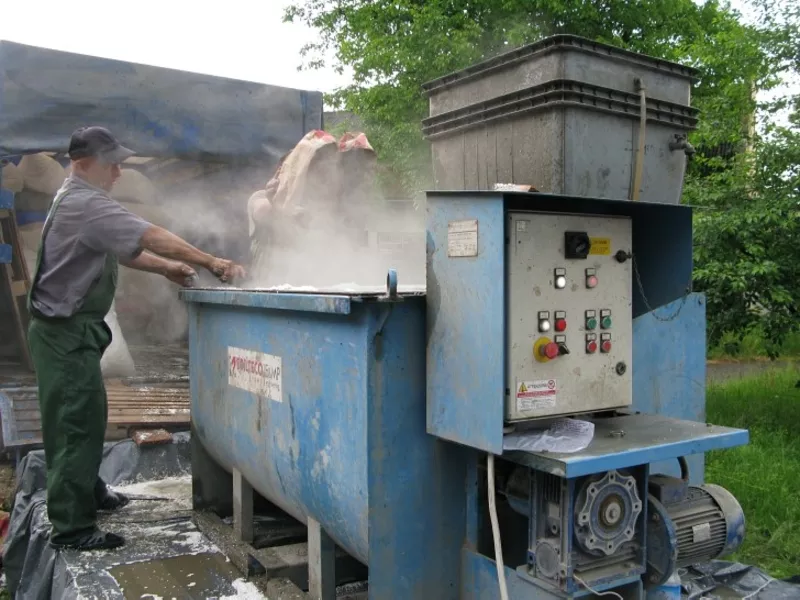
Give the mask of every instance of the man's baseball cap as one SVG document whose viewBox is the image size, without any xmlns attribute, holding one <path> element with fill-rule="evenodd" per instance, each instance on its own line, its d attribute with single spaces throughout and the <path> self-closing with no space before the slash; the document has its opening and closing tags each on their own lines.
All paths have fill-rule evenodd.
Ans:
<svg viewBox="0 0 800 600">
<path fill-rule="evenodd" d="M 92 126 L 76 130 L 71 136 L 68 154 L 71 160 L 77 160 L 90 157 L 96 157 L 109 164 L 119 164 L 135 154 L 131 149 L 123 147 L 107 129 L 97 126 Z"/>
</svg>

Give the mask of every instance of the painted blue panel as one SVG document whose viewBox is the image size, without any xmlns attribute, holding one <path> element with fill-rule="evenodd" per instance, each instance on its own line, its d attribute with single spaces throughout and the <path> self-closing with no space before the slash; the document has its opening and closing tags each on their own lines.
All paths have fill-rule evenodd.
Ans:
<svg viewBox="0 0 800 600">
<path fill-rule="evenodd" d="M 705 297 L 701 294 L 691 294 L 682 300 L 678 300 L 655 311 L 636 318 L 633 324 L 633 410 L 648 414 L 659 414 L 675 418 L 705 422 L 706 342 L 706 326 Z M 699 484 L 703 482 L 704 470 L 704 454 L 698 454 L 688 458 L 692 483 Z M 676 461 L 654 463 L 651 467 L 651 473 L 663 473 L 679 477 L 681 471 Z"/>
<path fill-rule="evenodd" d="M 502 452 L 503 407 L 505 390 L 505 326 L 504 256 L 505 252 L 504 205 L 503 195 L 475 196 L 428 193 L 427 302 L 428 335 L 427 354 L 428 432 L 443 438 L 498 454 Z M 478 219 L 478 257 L 452 258 L 447 256 L 448 223 L 452 221 Z"/>
<path fill-rule="evenodd" d="M 143 156 L 174 156 L 228 161 L 238 159 L 276 160 L 295 145 L 308 130 L 322 126 L 323 94 L 88 56 L 0 41 L 0 155 L 45 151 L 66 152 L 71 132 L 89 124 L 108 126 L 121 141 Z"/>
<path fill-rule="evenodd" d="M 12 262 L 13 254 L 11 245 L 7 244 L 0 244 L 0 264 L 8 264 Z"/>
<path fill-rule="evenodd" d="M 194 432 L 215 460 L 227 470 L 239 469 L 255 490 L 302 522 L 312 515 L 341 547 L 366 564 L 369 560 L 371 595 L 388 600 L 428 597 L 456 600 L 465 522 L 464 449 L 425 433 L 425 298 L 409 296 L 399 303 L 353 302 L 350 314 L 286 311 L 279 308 L 258 308 L 190 301 L 190 378 Z M 276 355 L 282 358 L 282 401 L 270 400 L 229 384 L 230 347 Z"/>
<path fill-rule="evenodd" d="M 0 209 L 14 209 L 14 193 L 9 190 L 5 189 L 0 189 Z"/>
<path fill-rule="evenodd" d="M 46 211 L 16 211 L 15 213 L 17 224 L 21 226 L 32 223 L 43 223 L 46 219 L 48 212 Z"/>
<path fill-rule="evenodd" d="M 369 392 L 367 444 L 369 451 L 369 581 L 370 597 L 388 600 L 405 600 L 413 598 L 435 598 L 439 600 L 456 600 L 458 596 L 460 553 L 465 533 L 465 454 L 471 450 L 439 439 L 426 433 L 425 356 L 421 350 L 426 342 L 424 300 L 420 298 L 393 305 L 389 304 L 372 313 L 376 318 L 369 337 L 371 362 L 368 381 Z"/>
<path fill-rule="evenodd" d="M 214 304 L 262 309 L 272 309 L 292 311 L 302 311 L 348 315 L 351 310 L 351 298 L 347 296 L 308 294 L 290 294 L 263 292 L 229 289 L 186 289 L 180 291 L 180 296 L 188 302 Z"/>
<path fill-rule="evenodd" d="M 636 466 L 719 449 L 724 449 L 747 444 L 750 436 L 746 430 L 707 425 L 701 422 L 674 419 L 659 415 L 634 414 L 594 420 L 595 428 L 594 437 L 587 449 L 571 454 L 510 452 L 503 457 L 523 465 L 542 470 L 561 477 L 571 478 Z M 622 432 L 619 437 L 614 432 Z"/>
<path fill-rule="evenodd" d="M 367 413 L 368 335 L 371 317 L 365 305 L 353 315 L 342 315 L 262 309 L 254 310 L 231 305 L 190 303 L 190 377 L 192 421 L 197 435 L 211 455 L 227 470 L 237 468 L 258 492 L 302 522 L 312 515 L 341 547 L 366 564 L 368 558 Z M 282 402 L 267 399 L 229 384 L 229 347 L 265 353 L 282 358 Z"/>
<path fill-rule="evenodd" d="M 500 596 L 496 562 L 492 559 L 465 549 L 463 553 L 462 570 L 461 600 L 499 600 Z M 592 597 L 595 593 L 583 590 L 569 596 L 557 595 L 535 585 L 518 576 L 516 572 L 506 565 L 505 569 L 507 587 L 510 600 L 563 600 L 570 598 Z M 637 580 L 614 588 L 602 588 L 597 590 L 614 589 L 627 600 L 638 600 L 643 597 L 643 592 L 641 580 Z"/>
</svg>

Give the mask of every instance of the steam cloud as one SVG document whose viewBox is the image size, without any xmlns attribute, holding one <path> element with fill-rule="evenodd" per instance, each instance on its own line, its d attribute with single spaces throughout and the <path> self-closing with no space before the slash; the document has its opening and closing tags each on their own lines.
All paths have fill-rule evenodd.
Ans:
<svg viewBox="0 0 800 600">
<path fill-rule="evenodd" d="M 247 202 L 254 191 L 262 190 L 275 171 L 275 163 L 257 166 L 229 167 L 193 178 L 187 183 L 168 186 L 156 174 L 153 181 L 160 189 L 159 207 L 167 217 L 165 227 L 204 251 L 241 262 L 248 270 L 248 280 L 235 284 L 247 289 L 286 288 L 325 289 L 336 287 L 383 287 L 389 267 L 397 269 L 400 285 L 423 286 L 425 281 L 424 216 L 409 202 L 388 203 L 381 195 L 373 179 L 374 171 L 353 165 L 329 171 L 324 180 L 312 182 L 294 209 L 300 208 L 303 214 L 297 219 L 287 210 L 274 208 L 265 228 L 259 231 L 257 260 L 253 261 L 248 225 Z M 122 299 L 126 305 L 139 305 L 148 316 L 134 323 L 122 323 L 132 343 L 150 341 L 169 343 L 184 339 L 188 325 L 186 305 L 178 298 L 178 286 L 152 274 L 143 274 L 125 289 L 127 296 Z M 198 270 L 200 287 L 219 287 L 219 282 L 208 273 Z"/>
</svg>

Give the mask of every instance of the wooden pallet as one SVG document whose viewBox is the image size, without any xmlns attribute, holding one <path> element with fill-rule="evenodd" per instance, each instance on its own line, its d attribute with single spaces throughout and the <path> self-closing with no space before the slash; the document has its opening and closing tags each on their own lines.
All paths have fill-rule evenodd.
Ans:
<svg viewBox="0 0 800 600">
<path fill-rule="evenodd" d="M 119 380 L 108 380 L 106 384 L 108 399 L 108 426 L 106 439 L 117 439 L 127 437 L 130 428 L 143 427 L 178 429 L 188 428 L 190 420 L 190 401 L 188 381 L 133 383 Z M 41 420 L 36 386 L 0 387 L 0 410 L 2 414 L 2 448 L 10 450 L 38 447 L 42 444 Z"/>
<path fill-rule="evenodd" d="M 8 290 L 7 296 L 10 300 L 10 308 L 14 332 L 20 351 L 21 362 L 27 369 L 34 370 L 27 342 L 27 330 L 29 319 L 29 314 L 27 308 L 27 296 L 31 285 L 30 276 L 24 256 L 22 242 L 16 222 L 16 217 L 13 209 L 0 204 L 0 286 Z"/>
</svg>

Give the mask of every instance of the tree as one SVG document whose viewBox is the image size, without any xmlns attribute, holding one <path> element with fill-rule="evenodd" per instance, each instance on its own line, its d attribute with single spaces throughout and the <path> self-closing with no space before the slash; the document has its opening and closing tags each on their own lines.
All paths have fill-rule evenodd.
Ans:
<svg viewBox="0 0 800 600">
<path fill-rule="evenodd" d="M 701 69 L 702 77 L 695 91 L 696 104 L 705 114 L 695 143 L 710 145 L 742 139 L 742 124 L 755 109 L 753 90 L 773 86 L 774 75 L 792 59 L 797 60 L 799 38 L 774 25 L 776 12 L 768 10 L 776 0 L 759 0 L 771 20 L 762 27 L 745 27 L 736 14 L 715 0 L 698 5 L 692 0 L 534 0 L 319 0 L 303 0 L 287 8 L 286 20 L 303 22 L 319 31 L 319 41 L 304 48 L 307 69 L 322 66 L 325 53 L 333 51 L 338 66 L 353 70 L 353 84 L 331 95 L 329 101 L 360 116 L 379 154 L 410 189 L 427 186 L 431 176 L 428 148 L 422 138 L 420 122 L 427 114 L 427 102 L 420 86 L 425 82 L 502 51 L 556 33 L 571 33 L 663 58 L 687 62 Z"/>
<path fill-rule="evenodd" d="M 800 148 L 799 113 L 795 112 L 788 126 L 776 127 L 755 141 L 751 152 L 735 156 L 732 166 L 705 177 L 690 177 L 685 188 L 685 199 L 698 207 L 695 220 L 695 286 L 708 295 L 709 343 L 716 344 L 727 333 L 742 335 L 754 329 L 762 335 L 768 354 L 774 358 L 779 354 L 781 345 L 787 335 L 800 330 L 800 206 Z"/>
<path fill-rule="evenodd" d="M 693 104 L 701 110 L 700 126 L 690 141 L 703 151 L 694 157 L 686 177 L 685 200 L 699 206 L 696 224 L 696 287 L 708 293 L 711 342 L 732 331 L 741 333 L 760 323 L 775 353 L 782 334 L 800 325 L 795 308 L 800 298 L 798 287 L 797 220 L 797 121 L 762 138 L 751 127 L 758 112 L 756 92 L 775 88 L 783 73 L 800 71 L 800 3 L 783 0 L 750 0 L 755 22 L 748 24 L 722 0 L 494 0 L 299 0 L 285 12 L 287 21 L 300 20 L 318 31 L 320 40 L 304 49 L 307 69 L 322 66 L 322 56 L 332 51 L 338 66 L 353 69 L 353 84 L 332 94 L 327 100 L 360 116 L 381 160 L 409 191 L 427 188 L 430 181 L 430 153 L 421 133 L 420 121 L 427 115 L 427 101 L 421 89 L 423 83 L 513 47 L 557 33 L 569 33 L 696 67 L 701 74 L 693 92 Z"/>
</svg>

